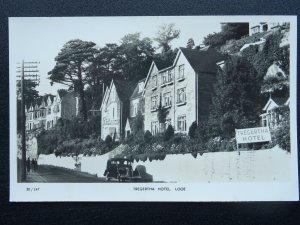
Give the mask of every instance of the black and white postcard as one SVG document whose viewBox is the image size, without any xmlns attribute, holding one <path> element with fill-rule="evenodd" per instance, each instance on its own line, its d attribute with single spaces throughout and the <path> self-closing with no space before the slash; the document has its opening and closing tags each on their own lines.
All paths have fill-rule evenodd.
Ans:
<svg viewBox="0 0 300 225">
<path fill-rule="evenodd" d="M 299 197 L 298 186 L 296 95 L 297 16 L 202 16 L 146 17 L 9 17 L 10 121 L 10 201 L 297 201 Z"/>
</svg>

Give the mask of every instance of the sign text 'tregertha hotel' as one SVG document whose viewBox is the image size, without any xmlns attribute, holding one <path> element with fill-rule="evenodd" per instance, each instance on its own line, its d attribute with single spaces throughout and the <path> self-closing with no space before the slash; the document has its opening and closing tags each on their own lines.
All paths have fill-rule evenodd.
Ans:
<svg viewBox="0 0 300 225">
<path fill-rule="evenodd" d="M 269 129 L 269 127 L 255 127 L 257 128 L 238 129 L 236 129 L 236 139 L 237 143 L 249 143 L 260 142 L 264 142 L 271 141 L 271 135 Z"/>
</svg>

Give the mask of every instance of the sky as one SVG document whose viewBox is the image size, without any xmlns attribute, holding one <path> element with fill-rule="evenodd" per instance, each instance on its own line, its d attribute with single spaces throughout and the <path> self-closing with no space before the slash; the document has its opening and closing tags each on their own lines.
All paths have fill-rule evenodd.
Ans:
<svg viewBox="0 0 300 225">
<path fill-rule="evenodd" d="M 162 17 L 154 16 L 152 17 L 39 17 L 29 17 L 9 18 L 9 47 L 10 69 L 10 76 L 16 76 L 15 74 L 17 63 L 23 61 L 39 61 L 40 79 L 40 83 L 37 89 L 40 95 L 48 93 L 56 94 L 57 89 L 68 88 L 59 84 L 50 85 L 47 73 L 52 70 L 55 64 L 55 58 L 65 43 L 70 40 L 79 38 L 84 41 L 92 41 L 102 48 L 107 43 L 120 43 L 121 38 L 128 34 L 137 32 L 141 32 L 141 38 L 145 37 L 154 38 L 159 30 L 160 25 L 164 24 L 175 23 L 175 28 L 181 30 L 180 37 L 171 43 L 173 48 L 181 47 L 185 47 L 189 38 L 193 38 L 196 45 L 201 44 L 204 37 L 208 34 L 220 31 L 220 18 L 216 17 L 206 18 L 208 17 Z"/>
</svg>

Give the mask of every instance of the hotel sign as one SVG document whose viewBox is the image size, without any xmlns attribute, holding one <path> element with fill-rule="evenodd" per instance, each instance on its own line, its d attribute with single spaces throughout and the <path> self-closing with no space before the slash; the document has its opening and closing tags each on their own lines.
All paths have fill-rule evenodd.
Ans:
<svg viewBox="0 0 300 225">
<path fill-rule="evenodd" d="M 236 138 L 237 144 L 243 143 L 247 143 L 264 142 L 271 141 L 271 135 L 269 129 L 269 127 L 255 127 L 257 128 L 238 129 L 234 130 L 236 131 Z"/>
</svg>

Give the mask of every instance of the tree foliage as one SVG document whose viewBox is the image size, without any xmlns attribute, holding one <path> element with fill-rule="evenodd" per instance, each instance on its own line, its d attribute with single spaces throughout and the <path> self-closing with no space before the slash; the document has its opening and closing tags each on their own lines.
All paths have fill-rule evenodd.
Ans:
<svg viewBox="0 0 300 225">
<path fill-rule="evenodd" d="M 277 144 L 283 149 L 289 152 L 291 151 L 290 140 L 290 111 L 288 106 L 283 106 L 285 107 L 280 107 L 276 109 L 275 108 L 275 113 L 282 116 L 280 117 L 282 118 L 279 126 L 275 132 L 275 138 L 274 142 Z"/>
<path fill-rule="evenodd" d="M 164 131 L 165 128 L 164 127 L 165 121 L 166 123 L 166 118 L 169 112 L 168 109 L 162 106 L 162 100 L 160 95 L 160 100 L 159 105 L 157 111 L 157 118 L 160 125 L 160 130 L 161 132 Z"/>
<path fill-rule="evenodd" d="M 74 90 L 79 93 L 80 101 L 80 114 L 84 120 L 87 120 L 87 112 L 84 91 L 84 86 L 86 83 L 87 75 L 88 77 L 87 70 L 88 66 L 90 65 L 98 51 L 95 47 L 95 43 L 91 42 L 83 41 L 78 39 L 74 39 L 69 41 L 65 44 L 58 54 L 55 59 L 56 63 L 54 67 L 48 74 L 51 81 L 63 84 L 70 86 L 73 86 Z"/>
<path fill-rule="evenodd" d="M 244 50 L 243 49 L 242 55 L 247 58 L 252 65 L 253 65 L 257 72 L 259 77 L 262 81 L 261 92 L 276 92 L 281 90 L 285 88 L 289 89 L 289 78 L 290 70 L 289 66 L 290 62 L 290 47 L 288 46 L 283 47 L 279 47 L 281 42 L 282 36 L 281 32 L 277 32 L 272 34 L 266 38 L 266 42 L 262 50 L 263 51 L 259 51 L 257 46 L 251 46 Z M 265 79 L 264 78 L 267 72 L 269 67 L 274 63 L 278 65 L 284 72 L 287 77 L 283 77 L 277 76 L 277 78 L 272 77 Z"/>
<path fill-rule="evenodd" d="M 34 104 L 35 100 L 38 99 L 39 95 L 37 90 L 36 89 L 37 84 L 34 82 L 30 80 L 25 80 L 24 83 L 24 97 L 25 107 L 27 107 L 27 109 L 30 105 Z M 21 101 L 22 96 L 21 95 L 21 81 L 17 81 L 17 131 L 20 131 L 21 127 L 22 116 Z"/>
<path fill-rule="evenodd" d="M 136 116 L 133 120 L 132 125 L 132 133 L 135 135 L 139 133 L 144 133 L 144 117 L 141 112 L 142 111 L 138 111 L 137 115 Z"/>
<path fill-rule="evenodd" d="M 166 130 L 164 135 L 164 139 L 165 141 L 169 141 L 174 135 L 174 127 L 173 129 L 172 125 L 168 125 L 167 129 Z"/>
<path fill-rule="evenodd" d="M 158 48 L 161 48 L 162 53 L 167 52 L 172 49 L 171 48 L 170 42 L 175 39 L 179 38 L 180 34 L 180 30 L 176 29 L 175 28 L 175 24 L 171 23 L 172 24 L 165 24 L 161 25 L 156 37 L 154 39 L 158 44 Z"/>
<path fill-rule="evenodd" d="M 30 80 L 24 80 L 24 95 L 25 105 L 28 107 L 33 104 L 35 100 L 39 97 L 38 91 L 36 89 L 37 85 L 38 84 Z M 17 81 L 17 99 L 21 100 L 21 81 Z"/>
<path fill-rule="evenodd" d="M 249 24 L 247 23 L 226 23 L 222 24 L 222 29 L 220 32 L 207 35 L 204 39 L 203 42 L 203 44 L 218 48 L 225 44 L 226 42 L 227 41 L 233 39 L 238 39 L 245 35 L 249 34 Z"/>
<path fill-rule="evenodd" d="M 140 39 L 140 33 L 135 33 L 133 34 L 129 34 L 124 36 L 121 40 L 121 44 L 118 49 L 119 50 L 117 60 L 116 58 L 115 66 L 121 73 L 122 77 L 127 80 L 136 81 L 141 79 L 145 77 L 148 71 L 148 69 L 152 61 L 154 52 L 154 48 L 152 46 L 152 42 L 150 38 L 146 38 Z"/>
<path fill-rule="evenodd" d="M 171 44 L 172 41 L 179 38 L 180 34 L 180 30 L 176 29 L 174 24 L 170 23 L 172 24 L 165 24 L 161 25 L 156 37 L 154 39 L 158 44 L 158 48 L 156 49 L 161 49 L 160 53 L 154 55 L 154 60 L 162 66 L 160 67 L 165 67 L 170 66 L 173 62 L 175 58 L 178 51 L 178 48 L 172 49 Z"/>
<path fill-rule="evenodd" d="M 254 127 L 259 120 L 259 114 L 261 109 L 260 98 L 261 100 L 260 91 L 260 81 L 256 71 L 250 63 L 244 57 L 228 57 L 222 70 L 220 69 L 217 74 L 217 81 L 214 87 L 214 94 L 212 104 L 211 112 L 208 125 L 210 128 L 211 137 L 222 135 L 224 137 L 233 137 L 236 128 Z"/>
<path fill-rule="evenodd" d="M 191 138 L 195 138 L 197 126 L 197 122 L 195 121 L 194 121 L 189 128 L 188 134 Z"/>
</svg>

